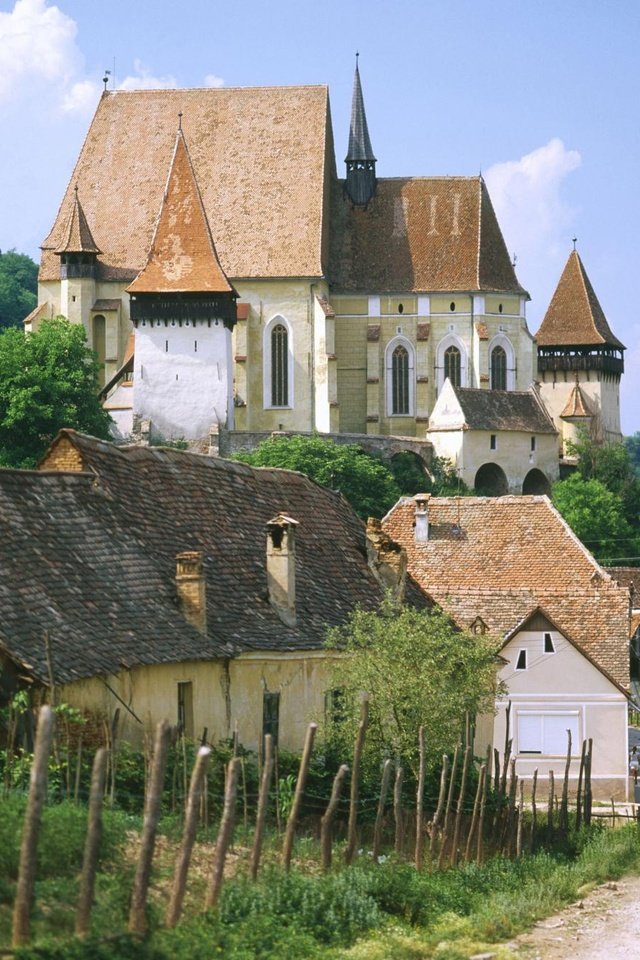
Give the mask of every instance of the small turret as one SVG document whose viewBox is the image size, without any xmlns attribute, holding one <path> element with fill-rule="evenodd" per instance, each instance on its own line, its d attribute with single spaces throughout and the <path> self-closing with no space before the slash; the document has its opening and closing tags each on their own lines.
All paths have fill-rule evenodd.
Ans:
<svg viewBox="0 0 640 960">
<path fill-rule="evenodd" d="M 366 206 L 375 195 L 376 185 L 375 158 L 370 140 L 367 123 L 358 65 L 358 54 L 356 54 L 356 64 L 353 90 L 348 152 L 345 160 L 347 168 L 345 190 L 352 203 L 359 206 Z"/>
<path fill-rule="evenodd" d="M 55 253 L 60 256 L 60 276 L 62 280 L 70 278 L 94 278 L 97 258 L 101 252 L 94 240 L 78 195 L 78 188 L 77 183 L 74 189 L 74 198 L 73 205 L 66 224 L 62 242 L 56 249 Z"/>
</svg>

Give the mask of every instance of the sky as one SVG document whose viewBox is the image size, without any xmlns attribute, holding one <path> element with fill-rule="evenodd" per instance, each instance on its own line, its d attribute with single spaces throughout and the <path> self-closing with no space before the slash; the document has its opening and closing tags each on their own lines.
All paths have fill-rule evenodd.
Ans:
<svg viewBox="0 0 640 960">
<path fill-rule="evenodd" d="M 360 69 L 370 133 L 380 176 L 474 175 L 483 172 L 519 279 L 533 297 L 526 312 L 531 332 L 536 332 L 576 237 L 577 247 L 612 329 L 627 346 L 621 403 L 624 434 L 640 430 L 640 308 L 635 304 L 640 266 L 640 120 L 640 0 L 381 0 L 57 0 L 0 0 L 0 250 L 15 248 L 38 259 L 40 244 L 50 229 L 109 69 L 109 88 L 326 84 L 329 88 L 339 173 L 344 171 L 355 53 L 360 52 Z M 300 136 L 315 136 L 300 117 Z"/>
</svg>

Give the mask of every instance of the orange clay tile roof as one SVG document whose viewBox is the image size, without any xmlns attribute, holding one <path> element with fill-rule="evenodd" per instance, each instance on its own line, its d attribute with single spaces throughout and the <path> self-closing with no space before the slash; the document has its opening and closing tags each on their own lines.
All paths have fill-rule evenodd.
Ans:
<svg viewBox="0 0 640 960">
<path fill-rule="evenodd" d="M 50 235 L 44 240 L 40 280 L 58 280 L 59 263 L 53 252 L 62 242 L 73 199 L 73 184 L 78 183 L 85 212 L 103 253 L 99 260 L 99 279 L 132 281 L 145 264 L 165 188 L 179 113 L 207 217 L 213 228 L 220 261 L 229 277 L 315 277 L 323 274 L 323 216 L 330 180 L 335 174 L 327 87 L 225 88 L 106 92 L 102 96 Z"/>
<path fill-rule="evenodd" d="M 51 319 L 53 316 L 53 306 L 49 301 L 44 301 L 33 309 L 23 320 L 23 324 L 32 323 L 38 320 L 47 319 Z"/>
<path fill-rule="evenodd" d="M 626 689 L 629 684 L 628 640 L 629 618 L 629 591 L 615 582 L 583 546 L 545 496 L 510 496 L 498 498 L 465 497 L 457 498 L 431 498 L 428 503 L 429 539 L 424 543 L 415 543 L 415 501 L 403 497 L 382 522 L 384 530 L 407 550 L 409 575 L 464 628 L 480 615 L 496 638 L 501 638 L 540 606 L 567 637 L 586 651 L 596 664 Z"/>
<path fill-rule="evenodd" d="M 340 189 L 334 195 L 330 279 L 336 289 L 350 291 L 376 290 L 382 292 L 413 291 L 506 291 L 524 293 L 515 275 L 484 181 L 477 177 L 445 177 L 439 178 L 378 179 L 376 195 L 365 208 L 353 207 Z"/>
<path fill-rule="evenodd" d="M 78 185 L 75 185 L 73 201 L 62 236 L 61 241 L 55 251 L 56 254 L 71 253 L 86 253 L 97 254 L 101 252 L 94 240 L 78 196 Z"/>
<path fill-rule="evenodd" d="M 165 193 L 146 264 L 127 290 L 130 294 L 151 293 L 235 293 L 219 262 L 182 130 L 178 130 Z"/>
<path fill-rule="evenodd" d="M 605 344 L 625 350 L 624 346 L 612 332 L 577 251 L 573 250 L 570 255 L 536 337 L 539 346 L 593 346 Z"/>
<path fill-rule="evenodd" d="M 578 382 L 576 382 L 571 392 L 568 400 L 560 415 L 564 419 L 582 418 L 587 418 L 593 415 L 590 409 L 587 399 Z"/>
</svg>

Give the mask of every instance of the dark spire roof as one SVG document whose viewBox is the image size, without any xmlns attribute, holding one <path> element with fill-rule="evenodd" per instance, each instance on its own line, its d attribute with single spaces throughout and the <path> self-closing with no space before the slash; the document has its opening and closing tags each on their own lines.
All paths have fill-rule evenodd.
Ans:
<svg viewBox="0 0 640 960">
<path fill-rule="evenodd" d="M 77 184 L 74 189 L 74 201 L 65 228 L 62 241 L 54 252 L 60 255 L 68 253 L 88 253 L 97 255 L 101 252 L 94 240 L 78 196 L 78 189 Z"/>
<path fill-rule="evenodd" d="M 624 350 L 624 346 L 612 332 L 577 251 L 573 248 L 536 337 L 539 347 L 564 346 L 596 346 L 605 345 Z"/>
<path fill-rule="evenodd" d="M 371 144 L 366 117 L 358 64 L 357 58 L 356 64 L 352 100 L 348 153 L 345 162 L 356 161 L 376 161 Z"/>
</svg>

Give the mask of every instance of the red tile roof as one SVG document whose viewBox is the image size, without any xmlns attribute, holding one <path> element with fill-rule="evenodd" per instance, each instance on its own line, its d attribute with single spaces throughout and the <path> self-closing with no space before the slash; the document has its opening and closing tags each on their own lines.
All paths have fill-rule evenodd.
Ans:
<svg viewBox="0 0 640 960">
<path fill-rule="evenodd" d="M 563 419 L 579 419 L 592 417 L 593 415 L 590 409 L 588 401 L 578 382 L 576 382 L 571 392 L 567 402 L 560 415 Z"/>
<path fill-rule="evenodd" d="M 67 221 L 62 233 L 61 241 L 55 251 L 56 254 L 71 253 L 84 253 L 97 254 L 101 252 L 94 240 L 78 196 L 78 189 L 77 184 L 74 188 L 74 197 Z"/>
</svg>

